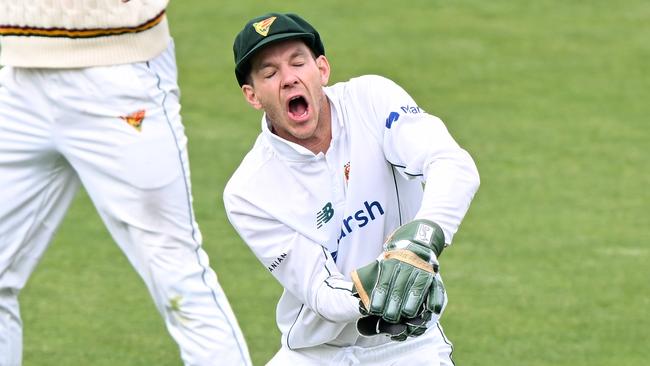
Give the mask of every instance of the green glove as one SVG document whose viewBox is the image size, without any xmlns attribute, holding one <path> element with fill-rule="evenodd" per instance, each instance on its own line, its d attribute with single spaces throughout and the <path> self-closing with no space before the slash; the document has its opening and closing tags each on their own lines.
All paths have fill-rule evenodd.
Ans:
<svg viewBox="0 0 650 366">
<path fill-rule="evenodd" d="M 411 319 L 423 314 L 428 314 L 429 320 L 432 312 L 440 312 L 444 298 L 444 288 L 435 276 L 438 270 L 437 256 L 441 253 L 444 247 L 444 235 L 441 228 L 436 224 L 427 220 L 415 220 L 397 229 L 389 238 L 384 245 L 384 251 L 377 260 L 352 272 L 351 276 L 354 283 L 353 290 L 361 300 L 360 312 L 365 315 L 375 315 L 390 323 L 397 324 L 402 319 Z"/>
<path fill-rule="evenodd" d="M 444 300 L 444 285 L 436 278 L 423 305 L 422 311 L 415 318 L 404 318 L 398 323 L 392 323 L 387 321 L 379 316 L 374 315 L 370 315 L 360 318 L 357 322 L 357 329 L 359 333 L 365 336 L 372 336 L 381 334 L 385 334 L 395 341 L 403 341 L 410 337 L 416 337 L 421 335 L 427 330 L 427 324 L 431 319 L 433 313 L 440 314 Z"/>
<path fill-rule="evenodd" d="M 409 336 L 414 337 L 421 335 L 426 331 L 427 320 L 422 317 L 407 319 L 402 323 L 390 323 L 378 316 L 371 315 L 362 318 L 357 321 L 357 328 L 360 334 L 367 336 L 372 336 L 382 334 L 389 335 L 392 340 L 399 341 L 405 341 Z"/>
<path fill-rule="evenodd" d="M 443 283 L 436 277 L 423 306 L 420 313 L 415 318 L 404 318 L 398 323 L 391 323 L 380 317 L 375 315 L 370 315 L 360 318 L 357 322 L 357 329 L 359 333 L 365 336 L 372 336 L 381 334 L 385 334 L 395 341 L 403 341 L 410 337 L 416 337 L 421 335 L 427 330 L 427 324 L 431 319 L 433 313 L 440 314 L 444 301 L 445 291 Z"/>
</svg>

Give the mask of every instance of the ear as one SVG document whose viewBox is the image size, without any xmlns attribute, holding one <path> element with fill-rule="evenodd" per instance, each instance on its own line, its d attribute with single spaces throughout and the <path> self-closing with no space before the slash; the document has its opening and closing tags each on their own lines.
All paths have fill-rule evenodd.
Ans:
<svg viewBox="0 0 650 366">
<path fill-rule="evenodd" d="M 329 80 L 330 72 L 330 67 L 329 63 L 327 59 L 324 55 L 320 55 L 320 56 L 316 58 L 316 63 L 321 75 L 321 85 L 326 86 Z"/>
<path fill-rule="evenodd" d="M 258 100 L 254 89 L 252 85 L 247 84 L 242 85 L 242 90 L 244 97 L 249 104 L 254 108 L 258 110 L 262 110 L 262 105 L 259 100 Z"/>
</svg>

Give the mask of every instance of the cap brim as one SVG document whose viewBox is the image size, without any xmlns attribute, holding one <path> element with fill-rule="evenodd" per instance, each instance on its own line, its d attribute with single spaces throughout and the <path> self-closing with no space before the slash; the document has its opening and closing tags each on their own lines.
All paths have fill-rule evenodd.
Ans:
<svg viewBox="0 0 650 366">
<path fill-rule="evenodd" d="M 263 47 L 271 43 L 274 43 L 278 41 L 285 40 L 300 38 L 308 38 L 312 43 L 315 38 L 313 34 L 309 33 L 301 32 L 295 33 L 284 33 L 272 35 L 265 38 L 261 41 L 254 47 L 242 57 L 236 66 L 237 69 L 241 69 L 241 66 L 247 64 L 249 60 L 253 55 L 255 53 Z"/>
</svg>

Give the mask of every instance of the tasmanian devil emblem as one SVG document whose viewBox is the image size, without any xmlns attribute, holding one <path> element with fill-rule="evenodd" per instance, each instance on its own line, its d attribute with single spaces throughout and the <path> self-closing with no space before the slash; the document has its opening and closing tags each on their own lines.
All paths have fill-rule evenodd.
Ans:
<svg viewBox="0 0 650 366">
<path fill-rule="evenodd" d="M 137 130 L 137 131 L 141 131 L 142 127 L 142 124 L 145 117 L 145 110 L 143 109 L 124 116 L 119 117 Z"/>
</svg>

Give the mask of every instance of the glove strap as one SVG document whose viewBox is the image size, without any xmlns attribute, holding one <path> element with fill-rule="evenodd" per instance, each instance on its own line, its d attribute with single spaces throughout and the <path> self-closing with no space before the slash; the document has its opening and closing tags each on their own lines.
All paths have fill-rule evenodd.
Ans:
<svg viewBox="0 0 650 366">
<path fill-rule="evenodd" d="M 353 282 L 353 294 L 359 298 L 365 308 L 360 310 L 370 309 L 370 299 L 369 295 L 366 291 L 360 278 L 356 270 L 351 271 L 351 278 Z"/>
<path fill-rule="evenodd" d="M 410 250 L 400 249 L 396 249 L 384 253 L 384 259 L 389 259 L 394 258 L 398 260 L 409 264 L 422 270 L 432 273 L 436 273 L 437 269 L 431 263 L 427 262 L 422 259 L 417 255 Z"/>
</svg>

